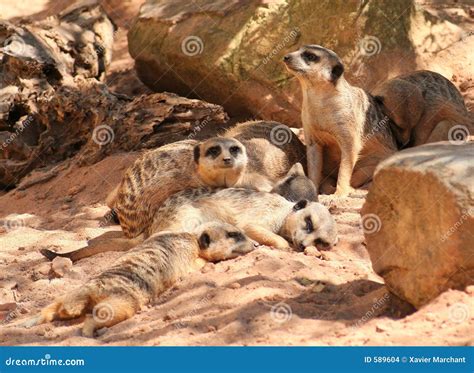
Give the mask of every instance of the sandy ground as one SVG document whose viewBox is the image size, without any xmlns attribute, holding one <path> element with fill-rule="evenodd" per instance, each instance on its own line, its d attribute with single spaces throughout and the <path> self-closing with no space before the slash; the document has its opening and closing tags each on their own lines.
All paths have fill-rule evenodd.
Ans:
<svg viewBox="0 0 474 373">
<path fill-rule="evenodd" d="M 50 271 L 50 264 L 39 252 L 43 247 L 65 252 L 85 246 L 89 240 L 110 231 L 119 231 L 119 226 L 101 226 L 101 218 L 107 210 L 104 204 L 105 196 L 118 182 L 127 166 L 135 159 L 136 154 L 116 154 L 90 167 L 69 166 L 56 177 L 23 190 L 14 190 L 0 197 L 0 260 L 0 345 L 15 345 L 474 345 L 474 286 L 469 287 L 464 291 L 447 291 L 427 306 L 417 311 L 389 295 L 381 279 L 374 273 L 365 247 L 359 212 L 365 196 L 335 200 L 330 197 L 322 197 L 323 203 L 331 207 L 339 226 L 340 242 L 331 252 L 327 252 L 320 258 L 299 253 L 284 252 L 263 247 L 243 257 L 204 267 L 201 271 L 182 279 L 151 305 L 133 318 L 101 332 L 97 340 L 80 336 L 81 320 L 40 325 L 29 330 L 17 327 L 14 323 L 28 318 L 59 295 L 81 285 L 83 281 L 107 267 L 120 253 L 106 253 L 79 261 L 64 277 L 55 277 Z M 146 88 L 135 78 L 126 42 L 126 29 L 138 7 L 136 1 L 103 1 L 119 26 L 113 62 L 108 77 L 109 86 L 130 95 L 146 92 Z M 41 18 L 65 8 L 69 1 L 16 1 L 0 0 L 3 17 L 13 19 L 26 16 Z M 474 85 L 458 61 L 449 62 L 459 44 L 440 56 L 456 76 L 458 86 L 464 84 L 463 92 L 467 101 L 472 95 Z"/>
<path fill-rule="evenodd" d="M 131 319 L 108 329 L 97 340 L 80 337 L 80 320 L 38 326 L 28 330 L 14 326 L 15 322 L 31 316 L 58 295 L 81 285 L 83 280 L 105 269 L 121 253 L 106 253 L 78 261 L 64 277 L 56 278 L 50 271 L 50 264 L 38 251 L 44 247 L 65 252 L 85 246 L 88 240 L 112 230 L 119 230 L 118 226 L 100 227 L 101 218 L 107 210 L 103 203 L 105 197 L 118 181 L 125 168 L 135 159 L 136 154 L 123 154 L 110 157 L 90 167 L 77 168 L 73 166 L 48 182 L 35 185 L 24 191 L 15 190 L 0 198 L 0 209 L 5 222 L 1 234 L 0 269 L 1 303 L 5 307 L 1 314 L 5 322 L 0 328 L 0 344 L 32 344 L 87 345 L 91 344 L 144 345 L 281 345 L 387 345 L 391 344 L 444 345 L 473 345 L 474 317 L 474 286 L 464 291 L 450 291 L 442 295 L 428 306 L 414 313 L 411 308 L 389 296 L 382 280 L 373 273 L 364 242 L 358 213 L 365 196 L 335 200 L 331 197 L 322 197 L 322 201 L 331 208 L 339 224 L 340 244 L 320 258 L 299 253 L 289 253 L 263 247 L 244 257 L 207 266 L 200 272 L 189 275 L 160 297 L 158 301 Z"/>
</svg>

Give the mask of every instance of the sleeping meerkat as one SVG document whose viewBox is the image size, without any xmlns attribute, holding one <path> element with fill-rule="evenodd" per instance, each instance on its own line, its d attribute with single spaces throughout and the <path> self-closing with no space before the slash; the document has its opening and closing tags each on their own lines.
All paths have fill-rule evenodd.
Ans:
<svg viewBox="0 0 474 373">
<path fill-rule="evenodd" d="M 61 254 L 45 249 L 41 250 L 42 254 L 50 260 L 57 256 L 67 257 L 74 261 L 99 253 L 109 251 L 125 251 L 141 243 L 144 239 L 162 231 L 185 232 L 191 232 L 201 225 L 210 222 L 218 222 L 231 224 L 243 230 L 248 237 L 263 245 L 272 246 L 279 249 L 288 249 L 291 243 L 297 250 L 301 251 L 311 245 L 323 250 L 329 250 L 337 241 L 337 231 L 335 221 L 327 208 L 320 203 L 303 200 L 292 202 L 277 194 L 241 188 L 218 189 L 206 187 L 202 187 L 179 192 L 165 200 L 157 210 L 142 234 L 132 239 L 124 238 L 112 238 L 100 243 L 96 246 L 88 246 L 66 253 Z"/>
<path fill-rule="evenodd" d="M 390 130 L 389 120 L 382 110 L 382 106 L 369 94 L 362 89 L 351 85 L 343 78 L 344 66 L 336 53 L 318 45 L 307 45 L 294 52 L 288 54 L 283 58 L 287 68 L 300 82 L 303 96 L 302 109 L 302 121 L 307 147 L 308 176 L 320 190 L 331 192 L 330 177 L 337 178 L 336 195 L 344 196 L 350 193 L 354 187 L 360 187 L 370 180 L 377 164 L 383 159 L 397 151 L 397 147 Z"/>
<path fill-rule="evenodd" d="M 145 305 L 151 302 L 181 277 L 201 267 L 208 261 L 214 262 L 235 258 L 251 251 L 256 247 L 241 230 L 228 224 L 218 223 L 209 223 L 197 227 L 193 233 L 177 232 L 162 232 L 154 235 L 137 247 L 121 256 L 112 266 L 79 288 L 57 299 L 51 304 L 43 309 L 40 314 L 20 324 L 29 327 L 59 319 L 73 319 L 85 315 L 86 317 L 82 331 L 83 336 L 93 337 L 96 329 L 112 326 L 131 317 Z"/>
<path fill-rule="evenodd" d="M 419 71 L 392 79 L 384 83 L 376 89 L 373 95 L 360 88 L 350 85 L 344 78 L 344 67 L 341 60 L 335 52 L 318 45 L 307 45 L 294 52 L 287 54 L 284 58 L 287 69 L 299 79 L 303 94 L 302 120 L 307 146 L 308 176 L 323 191 L 331 191 L 330 181 L 337 178 L 336 195 L 344 196 L 371 180 L 375 168 L 379 162 L 397 151 L 399 147 L 413 146 L 435 141 L 447 140 L 451 129 L 458 124 L 466 127 L 465 131 L 472 133 L 473 125 L 460 94 L 451 82 L 439 74 L 429 71 Z"/>
<path fill-rule="evenodd" d="M 460 129 L 466 137 L 474 133 L 474 121 L 467 109 L 461 94 L 453 83 L 441 75 L 432 71 L 423 70 L 399 76 L 384 82 L 375 88 L 373 92 L 377 100 L 381 102 L 387 115 L 393 122 L 392 130 L 400 148 L 415 146 L 440 141 L 455 140 L 455 136 L 450 135 L 450 131 L 455 125 L 465 127 Z"/>
<path fill-rule="evenodd" d="M 290 241 L 299 251 L 311 245 L 324 250 L 330 249 L 337 241 L 336 223 L 327 208 L 319 203 L 302 200 L 295 203 L 288 200 L 277 194 L 240 188 L 230 188 L 217 190 L 210 188 L 198 188 L 177 193 L 165 201 L 155 214 L 153 222 L 145 232 L 145 237 L 155 232 L 166 231 L 187 231 L 207 222 L 214 221 L 231 224 L 238 227 L 244 231 L 246 235 L 263 245 L 267 245 L 282 249 L 288 249 Z"/>
<path fill-rule="evenodd" d="M 294 164 L 300 161 L 305 162 L 305 147 L 295 135 L 282 144 L 276 145 L 271 142 L 272 130 L 279 123 L 260 121 L 243 123 L 229 130 L 221 137 L 215 137 L 203 142 L 188 140 L 172 143 L 146 153 L 136 161 L 127 171 L 121 183 L 111 194 L 107 200 L 107 205 L 114 210 L 125 235 L 130 238 L 140 235 L 150 222 L 156 210 L 166 198 L 182 190 L 204 186 L 221 187 L 243 187 L 263 191 L 271 191 L 276 183 L 286 180 L 295 174 Z M 276 189 L 282 192 L 291 192 L 292 198 L 317 200 L 317 195 L 311 181 L 303 175 L 302 169 L 298 167 L 298 183 L 292 183 L 299 189 Z M 300 191 L 305 193 L 298 198 Z"/>
</svg>

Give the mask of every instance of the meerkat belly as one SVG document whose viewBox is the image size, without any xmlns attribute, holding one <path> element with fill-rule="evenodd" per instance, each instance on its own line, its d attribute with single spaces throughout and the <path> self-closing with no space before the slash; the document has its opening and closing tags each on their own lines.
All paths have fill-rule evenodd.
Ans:
<svg viewBox="0 0 474 373">
<path fill-rule="evenodd" d="M 249 191 L 242 189 L 229 189 L 218 192 L 214 198 L 209 199 L 209 204 L 217 204 L 222 208 L 214 208 L 212 212 L 215 216 L 239 227 L 252 226 L 262 226 L 276 233 L 279 231 L 285 218 L 292 209 L 293 203 L 278 195 L 270 193 Z"/>
</svg>

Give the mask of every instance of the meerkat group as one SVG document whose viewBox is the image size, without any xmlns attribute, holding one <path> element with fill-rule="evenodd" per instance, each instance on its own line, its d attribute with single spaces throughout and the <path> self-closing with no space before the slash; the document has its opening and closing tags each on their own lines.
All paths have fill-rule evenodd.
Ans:
<svg viewBox="0 0 474 373">
<path fill-rule="evenodd" d="M 305 148 L 295 135 L 282 144 L 274 144 L 271 138 L 272 129 L 279 123 L 260 121 L 240 124 L 218 137 L 202 141 L 185 140 L 147 152 L 128 169 L 119 185 L 108 198 L 108 204 L 116 213 L 128 244 L 125 249 L 134 248 L 122 256 L 117 263 L 76 291 L 58 299 L 24 325 L 31 326 L 57 319 L 75 318 L 87 314 L 83 329 L 84 336 L 93 336 L 96 329 L 112 325 L 133 316 L 135 312 L 182 276 L 196 268 L 195 260 L 218 261 L 233 258 L 251 251 L 257 243 L 272 246 L 278 249 L 287 249 L 292 245 L 299 251 L 310 245 L 326 250 L 337 242 L 337 232 L 335 222 L 327 208 L 317 202 L 316 186 L 304 175 Z M 80 259 L 109 249 L 95 250 L 87 247 L 65 254 L 59 254 L 43 249 L 42 254 L 52 260 L 57 255 Z M 105 321 L 96 316 L 108 308 L 113 316 Z M 111 240 L 109 248 L 118 243 Z"/>
<path fill-rule="evenodd" d="M 451 82 L 435 72 L 420 71 L 384 82 L 372 94 L 350 84 L 344 79 L 344 65 L 336 53 L 318 45 L 307 45 L 285 56 L 284 61 L 287 67 L 300 81 L 303 95 L 302 118 L 306 147 L 295 136 L 281 146 L 271 142 L 271 133 L 279 123 L 259 121 L 239 124 L 222 135 L 203 141 L 185 140 L 147 152 L 133 164 L 106 202 L 115 213 L 132 250 L 126 253 L 111 267 L 72 293 L 59 298 L 26 324 L 30 326 L 57 319 L 68 319 L 87 314 L 83 329 L 84 336 L 93 336 L 96 329 L 112 325 L 131 317 L 145 304 L 151 301 L 179 278 L 209 261 L 231 259 L 252 251 L 257 243 L 283 249 L 292 246 L 300 251 L 311 245 L 321 249 L 329 249 L 338 242 L 336 224 L 328 209 L 317 202 L 318 191 L 344 196 L 370 181 L 375 168 L 380 161 L 402 148 L 446 139 L 453 125 L 466 125 L 471 132 L 472 122 L 460 94 Z M 50 251 L 42 252 L 50 259 L 58 255 L 79 259 L 101 251 L 86 249 L 59 255 Z M 112 315 L 104 319 L 100 317 L 104 310 Z"/>
<path fill-rule="evenodd" d="M 379 162 L 406 146 L 414 146 L 434 141 L 449 140 L 450 130 L 457 125 L 463 125 L 472 135 L 474 127 L 473 121 L 466 108 L 460 93 L 450 81 L 439 74 L 429 71 L 420 71 L 395 78 L 381 84 L 372 94 L 349 83 L 344 77 L 344 66 L 337 53 L 318 45 L 306 45 L 284 57 L 284 62 L 288 70 L 297 77 L 300 83 L 303 96 L 301 116 L 307 148 L 308 174 L 318 189 L 327 193 L 335 192 L 337 196 L 346 196 L 355 188 L 359 187 L 371 180 L 374 171 Z"/>
</svg>

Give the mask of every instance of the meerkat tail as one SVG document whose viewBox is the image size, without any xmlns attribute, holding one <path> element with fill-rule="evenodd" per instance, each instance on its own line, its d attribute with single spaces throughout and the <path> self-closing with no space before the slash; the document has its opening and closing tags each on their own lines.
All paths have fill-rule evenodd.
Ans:
<svg viewBox="0 0 474 373">
<path fill-rule="evenodd" d="M 21 327 L 29 328 L 41 324 L 50 322 L 57 319 L 72 319 L 83 315 L 86 311 L 91 301 L 91 292 L 89 288 L 81 288 L 59 299 L 42 309 L 40 313 L 20 324 Z"/>
<path fill-rule="evenodd" d="M 106 198 L 106 204 L 109 208 L 113 209 L 117 200 L 120 184 L 119 184 L 110 192 Z"/>
<path fill-rule="evenodd" d="M 133 239 L 123 238 L 116 238 L 105 240 L 101 240 L 96 243 L 93 243 L 77 250 L 65 253 L 57 253 L 48 249 L 39 250 L 41 254 L 51 261 L 57 257 L 65 257 L 70 259 L 74 262 L 97 254 L 112 251 L 127 251 L 140 244 L 144 239 L 142 235 Z"/>
</svg>

